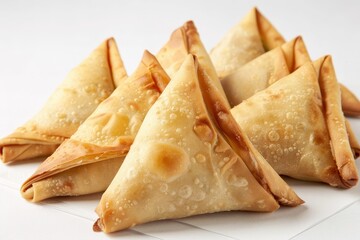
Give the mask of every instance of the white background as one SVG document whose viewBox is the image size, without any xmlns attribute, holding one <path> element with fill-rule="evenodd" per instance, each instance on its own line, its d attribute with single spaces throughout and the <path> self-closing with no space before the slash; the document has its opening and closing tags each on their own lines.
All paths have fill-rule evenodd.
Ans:
<svg viewBox="0 0 360 240">
<path fill-rule="evenodd" d="M 260 10 L 288 40 L 302 34 L 312 58 L 315 59 L 325 54 L 332 54 L 338 79 L 360 96 L 360 4 L 356 1 L 230 1 L 226 0 L 216 1 L 164 1 L 9 1 L 0 0 L 0 137 L 7 135 L 33 115 L 42 105 L 70 69 L 78 64 L 98 45 L 107 37 L 114 36 L 129 74 L 134 70 L 145 48 L 155 54 L 168 39 L 172 31 L 188 20 L 194 20 L 203 41 L 208 50 L 214 46 L 228 29 L 237 23 L 253 6 L 257 6 Z M 128 239 L 183 239 L 187 237 L 210 239 L 291 239 L 338 239 L 343 236 L 349 239 L 359 239 L 357 227 L 360 221 L 360 193 L 359 185 L 350 190 L 334 189 L 322 184 L 307 183 L 296 181 L 288 181 L 307 203 L 297 208 L 283 208 L 273 214 L 259 214 L 238 212 L 211 214 L 176 221 L 170 220 L 142 225 L 133 229 L 110 235 L 92 232 L 92 224 L 96 218 L 94 210 L 100 195 L 95 195 L 78 198 L 66 198 L 47 201 L 42 204 L 31 204 L 22 199 L 19 193 L 20 185 L 36 168 L 40 161 L 32 161 L 24 163 L 5 166 L 0 163 L 0 239 L 111 239 L 121 237 Z M 351 119 L 356 134 L 360 139 L 360 120 Z"/>
</svg>

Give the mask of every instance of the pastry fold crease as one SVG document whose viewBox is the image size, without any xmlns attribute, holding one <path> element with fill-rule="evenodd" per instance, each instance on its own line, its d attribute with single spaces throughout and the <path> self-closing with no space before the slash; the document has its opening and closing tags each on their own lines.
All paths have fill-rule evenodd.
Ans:
<svg viewBox="0 0 360 240">
<path fill-rule="evenodd" d="M 129 152 L 114 179 L 103 195 L 96 211 L 100 217 L 93 226 L 95 231 L 113 232 L 151 221 L 178 218 L 200 214 L 234 210 L 257 211 L 267 212 L 276 210 L 280 204 L 291 206 L 296 206 L 303 202 L 269 165 L 256 150 L 232 117 L 226 102 L 210 77 L 194 55 L 188 55 L 178 72 L 171 81 L 156 103 L 149 110 Z"/>
<path fill-rule="evenodd" d="M 108 97 L 118 84 L 120 84 L 126 76 L 126 72 L 115 42 L 114 38 L 109 38 L 99 46 L 79 65 L 70 71 L 66 77 L 47 101 L 41 110 L 31 119 L 8 136 L 0 140 L 0 156 L 5 163 L 38 157 L 51 155 L 60 144 L 74 133 L 80 125 L 95 109 L 102 101 Z"/>
<path fill-rule="evenodd" d="M 137 69 L 131 76 L 124 80 L 106 100 L 101 103 L 70 138 L 62 143 L 55 153 L 45 160 L 36 171 L 21 187 L 21 193 L 24 198 L 30 201 L 35 202 L 48 198 L 58 196 L 72 196 L 98 192 L 106 189 L 122 163 L 124 157 L 128 151 L 147 111 L 157 99 L 170 80 L 153 55 L 146 51 Z"/>
</svg>

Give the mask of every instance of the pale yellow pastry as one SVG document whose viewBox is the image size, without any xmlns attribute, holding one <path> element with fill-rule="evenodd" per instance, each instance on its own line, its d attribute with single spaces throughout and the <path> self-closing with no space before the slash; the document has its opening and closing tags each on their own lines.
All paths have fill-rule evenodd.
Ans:
<svg viewBox="0 0 360 240">
<path fill-rule="evenodd" d="M 57 196 L 69 196 L 80 195 L 104 191 L 108 186 L 115 175 L 131 145 L 147 111 L 157 99 L 170 80 L 153 55 L 145 51 L 141 62 L 136 71 L 121 83 L 107 100 L 101 103 L 98 107 L 70 138 L 62 143 L 55 153 L 45 160 L 36 171 L 21 187 L 21 195 L 28 200 L 34 202 Z"/>
<path fill-rule="evenodd" d="M 210 77 L 190 54 L 158 100 L 148 112 L 131 148 L 115 178 L 103 195 L 96 211 L 100 217 L 94 225 L 94 231 L 114 232 L 143 223 L 163 219 L 171 219 L 206 213 L 235 210 L 256 211 L 266 212 L 276 210 L 280 204 L 295 206 L 303 202 L 269 165 L 255 149 L 246 136 L 233 119 L 226 102 Z"/>
<path fill-rule="evenodd" d="M 47 101 L 43 108 L 31 119 L 8 136 L 0 140 L 0 155 L 4 163 L 22 160 L 37 157 L 51 155 L 60 144 L 74 133 L 80 125 L 95 109 L 98 105 L 112 93 L 116 86 L 120 84 L 126 76 L 126 72 L 121 59 L 114 39 L 110 38 L 105 41 L 98 47 L 79 65 L 70 71 L 66 77 Z"/>
<path fill-rule="evenodd" d="M 257 93 L 232 109 L 231 111 L 237 122 L 241 125 L 253 144 L 278 173 L 302 180 L 319 181 L 327 183 L 333 186 L 348 188 L 353 186 L 357 183 L 358 175 L 351 149 L 345 121 L 341 108 L 340 91 L 332 64 L 331 57 L 327 56 L 313 63 L 307 63 L 291 74 L 279 80 L 264 90 Z"/>
</svg>

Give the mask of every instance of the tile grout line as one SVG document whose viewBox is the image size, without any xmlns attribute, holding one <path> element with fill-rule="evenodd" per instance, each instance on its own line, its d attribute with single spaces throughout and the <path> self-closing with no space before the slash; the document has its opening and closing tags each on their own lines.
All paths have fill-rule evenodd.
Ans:
<svg viewBox="0 0 360 240">
<path fill-rule="evenodd" d="M 0 185 L 1 185 L 10 189 L 14 191 L 18 191 L 18 190 L 15 186 L 11 186 L 13 185 L 11 184 L 4 183 L 0 181 Z M 5 180 L 8 182 L 10 181 Z"/>
<path fill-rule="evenodd" d="M 360 201 L 360 199 L 355 200 L 355 201 L 350 203 L 337 211 L 332 214 L 331 214 L 323 219 L 317 222 L 305 229 L 296 234 L 290 238 L 288 239 L 290 240 L 295 238 L 315 227 L 329 219 L 334 216 L 340 213 L 346 209 L 350 207 Z"/>
<path fill-rule="evenodd" d="M 223 234 L 213 231 L 211 231 L 207 229 L 202 228 L 198 226 L 193 225 L 185 222 L 183 222 L 180 220 L 171 220 L 173 221 L 186 226 L 192 227 L 194 228 L 203 230 L 207 232 L 213 233 L 220 236 L 226 237 L 232 239 L 237 240 L 237 239 Z"/>
<path fill-rule="evenodd" d="M 38 205 L 45 206 L 49 206 L 49 208 L 62 213 L 75 217 L 86 220 L 86 221 L 93 222 L 94 220 L 75 213 L 69 212 L 57 207 L 49 204 L 43 203 L 39 202 L 41 203 L 35 203 Z M 127 230 L 135 232 L 139 234 L 162 240 L 162 239 L 155 236 L 150 235 L 133 229 L 127 229 Z M 9 185 L 0 181 L 0 185 L 1 185 L 10 189 L 10 190 L 17 191 L 18 191 L 16 188 Z M 57 202 L 59 203 L 63 203 L 65 202 L 59 201 Z"/>
<path fill-rule="evenodd" d="M 67 211 L 55 206 L 39 202 L 41 203 L 36 203 L 36 204 L 44 206 L 49 206 L 49 208 L 53 209 L 60 212 L 71 215 L 75 217 L 81 218 L 88 221 L 92 222 L 94 220 L 84 216 Z M 183 225 L 208 232 L 221 236 L 236 240 L 235 239 L 235 238 L 216 232 L 205 229 L 194 225 L 179 221 L 180 220 L 170 220 L 176 222 Z M 0 184 L 14 191 L 18 191 L 18 189 L 16 187 L 12 186 L 9 185 L 0 181 Z M 154 236 L 141 232 L 131 229 L 128 230 L 132 231 L 145 235 L 159 239 L 161 239 Z M 57 202 L 65 203 L 65 204 L 67 203 L 60 200 Z"/>
<path fill-rule="evenodd" d="M 37 203 L 44 206 L 48 206 L 52 209 L 63 213 L 66 214 L 82 219 L 83 219 L 89 222 L 94 223 L 94 220 L 90 218 L 77 214 L 72 212 L 66 211 L 62 209 L 52 205 L 40 203 Z M 162 239 L 155 236 L 150 235 L 146 233 L 132 229 L 129 228 L 128 231 L 131 231 L 137 233 L 141 235 L 143 235 L 154 238 L 162 240 Z M 59 203 L 64 203 L 63 201 L 59 201 Z"/>
</svg>

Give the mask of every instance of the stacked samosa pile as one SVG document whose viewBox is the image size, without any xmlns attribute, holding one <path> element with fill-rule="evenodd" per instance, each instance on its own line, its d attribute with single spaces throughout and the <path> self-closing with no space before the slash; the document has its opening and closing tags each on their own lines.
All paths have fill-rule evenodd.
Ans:
<svg viewBox="0 0 360 240">
<path fill-rule="evenodd" d="M 359 115 L 360 103 L 348 89 L 338 84 L 330 55 L 312 63 L 301 36 L 287 43 L 277 30 L 254 8 L 239 24 L 235 26 L 211 52 L 209 56 L 200 38 L 194 23 L 190 21 L 174 31 L 169 40 L 154 57 L 146 50 L 139 65 L 131 76 L 127 76 L 114 40 L 110 39 L 104 42 L 80 65 L 71 72 L 36 116 L 9 136 L 0 141 L 0 149 L 4 163 L 41 156 L 49 156 L 21 187 L 21 194 L 25 199 L 34 202 L 57 196 L 75 196 L 105 191 L 96 210 L 100 217 L 94 225 L 94 230 L 112 232 L 150 221 L 169 219 L 222 211 L 238 210 L 267 212 L 276 210 L 280 205 L 295 206 L 304 203 L 281 178 L 280 174 L 303 180 L 324 182 L 336 187 L 349 188 L 357 183 L 358 175 L 354 160 L 359 155 L 360 147 L 349 124 L 344 117 L 343 110 L 350 115 Z"/>
<path fill-rule="evenodd" d="M 282 36 L 266 18 L 255 8 L 253 8 L 246 17 L 231 29 L 228 32 L 218 44 L 211 50 L 210 55 L 220 79 L 227 77 L 237 71 L 244 65 L 270 50 L 280 47 L 285 43 L 285 39 Z M 360 116 L 360 102 L 353 93 L 341 84 L 340 87 L 342 92 L 341 97 L 343 109 L 346 114 L 353 116 Z M 293 65 L 297 60 L 297 56 L 302 55 L 300 59 L 304 60 L 307 56 L 309 61 L 310 59 L 304 46 L 299 45 L 298 49 L 294 48 L 294 52 L 298 53 L 286 58 L 290 72 L 294 70 L 302 64 L 300 63 Z M 229 98 L 233 98 L 233 93 L 227 93 L 226 94 Z M 240 93 L 247 90 L 239 89 Z M 283 52 L 289 53 L 289 49 Z"/>
<path fill-rule="evenodd" d="M 351 115 L 356 115 L 353 105 L 349 105 L 350 101 L 360 103 L 354 96 L 349 98 L 349 90 L 338 85 L 330 56 L 319 59 L 313 64 L 318 76 L 314 82 L 314 74 L 302 67 L 306 63 L 311 61 L 302 38 L 298 37 L 286 44 L 274 27 L 254 8 L 247 17 L 230 31 L 220 43 L 212 50 L 211 55 L 218 70 L 228 63 L 236 63 L 237 69 L 228 70 L 229 75 L 223 77 L 221 82 L 232 106 L 236 106 L 231 110 L 238 122 L 245 130 L 252 141 L 278 173 L 304 180 L 322 181 L 334 186 L 349 187 L 357 183 L 358 176 L 353 157 L 359 156 L 359 145 L 349 124 L 344 118 L 341 107 Z M 218 55 L 222 53 L 226 55 L 228 49 L 235 49 L 237 45 L 243 47 L 238 50 L 249 54 L 242 54 L 222 59 L 228 62 L 216 61 Z M 271 85 L 278 81 L 284 82 L 291 78 L 295 84 L 284 86 L 273 93 Z M 301 88 L 313 89 L 314 95 L 307 98 L 305 92 L 300 93 Z M 251 38 L 258 39 L 253 45 L 239 44 L 249 42 Z M 256 57 L 256 49 L 261 49 L 265 54 Z M 334 117 L 337 123 L 336 130 L 332 123 Z M 329 93 L 325 93 L 326 89 L 331 89 Z M 290 74 L 298 69 L 297 74 Z M 341 139 L 338 134 L 334 132 L 341 132 Z M 298 106 L 290 105 L 297 102 Z M 298 72 L 305 72 L 303 76 Z M 313 85 L 309 84 L 312 80 Z M 270 51 L 265 51 L 274 48 Z"/>
<path fill-rule="evenodd" d="M 98 107 L 70 138 L 61 144 L 55 152 L 41 164 L 37 171 L 23 184 L 21 192 L 25 198 L 34 202 L 56 196 L 69 196 L 93 193 L 105 190 L 116 173 L 129 149 L 147 111 L 157 99 L 169 81 L 169 78 L 157 61 L 149 52 L 145 51 L 142 61 L 135 72 L 121 83 L 110 96 L 103 102 Z"/>
<path fill-rule="evenodd" d="M 94 226 L 95 230 L 102 230 L 106 232 L 112 232 L 133 226 L 137 224 L 156 220 L 177 218 L 206 213 L 234 210 L 263 211 L 275 211 L 281 204 L 295 206 L 303 202 L 296 195 L 262 157 L 255 149 L 232 117 L 226 102 L 222 97 L 205 71 L 193 60 L 193 56 L 189 55 L 176 75 L 159 99 L 149 111 L 141 127 L 133 145 L 122 166 L 106 192 L 104 193 L 97 209 L 100 218 Z"/>
<path fill-rule="evenodd" d="M 208 55 L 200 40 L 197 30 L 192 22 L 187 22 L 173 33 L 169 40 L 157 55 L 165 67 L 165 72 L 154 56 L 145 51 L 141 64 L 133 74 L 122 82 L 107 100 L 103 102 L 69 139 L 62 143 L 55 153 L 44 161 L 33 175 L 22 185 L 21 192 L 24 198 L 35 202 L 56 196 L 70 196 L 88 194 L 103 191 L 107 188 L 120 166 L 134 139 L 146 113 L 170 80 L 166 73 L 174 74 L 189 53 L 199 56 L 199 60 L 211 75 L 218 90 L 222 89 Z"/>
</svg>

